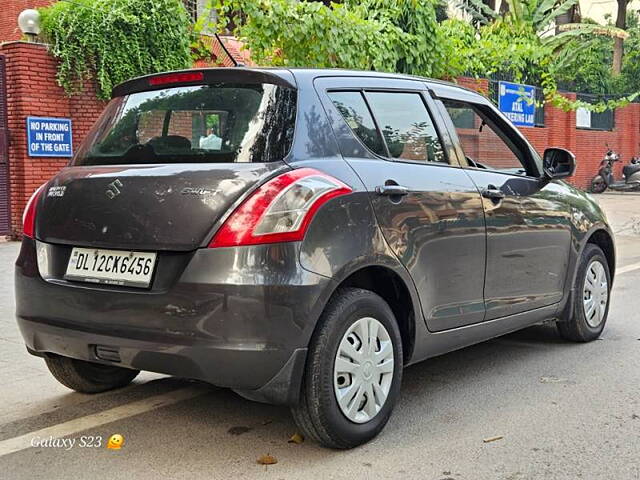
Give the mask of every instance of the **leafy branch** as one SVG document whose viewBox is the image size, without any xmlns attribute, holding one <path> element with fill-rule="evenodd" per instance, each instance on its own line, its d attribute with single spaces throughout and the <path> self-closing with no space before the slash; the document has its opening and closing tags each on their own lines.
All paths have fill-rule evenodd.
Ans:
<svg viewBox="0 0 640 480">
<path fill-rule="evenodd" d="M 39 10 L 42 17 L 42 29 L 45 40 L 50 43 L 51 52 L 59 61 L 57 80 L 69 95 L 78 92 L 86 81 L 95 79 L 97 86 L 97 97 L 108 100 L 114 85 L 134 77 L 160 71 L 188 68 L 191 63 L 189 44 L 190 38 L 188 17 L 181 0 L 75 0 L 71 2 L 60 1 Z"/>
<path fill-rule="evenodd" d="M 218 22 L 205 27 L 222 32 L 233 24 L 233 34 L 242 40 L 251 51 L 252 58 L 259 64 L 275 66 L 301 66 L 322 68 L 333 67 L 368 70 L 395 71 L 425 75 L 431 75 L 436 71 L 441 60 L 442 50 L 438 42 L 437 25 L 433 0 L 347 0 L 343 3 L 326 6 L 318 2 L 300 2 L 293 0 L 211 0 L 208 7 L 216 10 Z"/>
</svg>

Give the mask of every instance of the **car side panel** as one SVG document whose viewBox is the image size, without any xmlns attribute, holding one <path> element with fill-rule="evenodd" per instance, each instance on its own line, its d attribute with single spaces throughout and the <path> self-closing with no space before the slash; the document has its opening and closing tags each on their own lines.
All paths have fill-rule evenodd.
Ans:
<svg viewBox="0 0 640 480">
<path fill-rule="evenodd" d="M 424 83 L 412 81 L 388 81 L 383 79 L 353 78 L 346 79 L 317 79 L 314 84 L 326 111 L 344 158 L 366 186 L 375 217 L 385 240 L 393 253 L 409 272 L 420 297 L 422 311 L 430 330 L 437 331 L 482 321 L 484 317 L 483 289 L 485 262 L 485 235 L 484 214 L 480 196 L 474 184 L 459 167 L 447 133 L 440 124 L 437 112 L 430 111 L 451 159 L 451 165 L 417 162 L 392 161 L 379 158 L 364 147 L 349 128 L 326 95 L 325 90 L 362 88 L 378 90 L 426 92 Z M 411 193 L 398 201 L 375 193 L 376 186 L 393 181 L 408 188 Z"/>
<path fill-rule="evenodd" d="M 589 236 L 598 228 L 610 232 L 606 219 L 596 202 L 587 194 L 564 182 L 553 182 L 553 186 L 565 207 L 570 210 L 571 232 L 571 246 L 562 299 L 558 303 L 509 316 L 439 332 L 430 332 L 426 326 L 416 288 L 408 272 L 393 253 L 382 236 L 372 209 L 364 200 L 364 185 L 342 168 L 347 165 L 344 160 L 334 157 L 322 159 L 308 153 L 317 150 L 311 139 L 297 139 L 298 153 L 306 152 L 301 161 L 294 159 L 291 165 L 297 167 L 308 166 L 317 168 L 335 175 L 358 190 L 353 202 L 333 202 L 319 211 L 309 229 L 300 249 L 300 257 L 303 268 L 333 278 L 322 297 L 329 298 L 342 281 L 355 271 L 370 265 L 385 265 L 399 274 L 409 289 L 416 318 L 415 325 L 415 348 L 408 364 L 417 362 L 524 328 L 542 321 L 554 319 L 569 303 L 578 258 Z M 299 75 L 295 72 L 301 91 L 309 90 L 315 77 L 311 74 Z M 351 251 L 342 250 L 342 246 L 349 237 L 355 248 Z M 326 132 L 318 140 L 333 145 L 332 136 Z M 349 225 L 348 233 L 339 228 L 340 225 Z M 345 241 L 334 241 L 336 235 Z M 310 111 L 318 112 L 316 104 Z M 321 118 L 321 125 L 325 125 L 325 120 Z"/>
<path fill-rule="evenodd" d="M 478 186 L 494 185 L 506 195 L 498 204 L 489 199 L 484 199 L 487 233 L 487 264 L 484 294 L 487 320 L 502 317 L 556 303 L 562 299 L 565 279 L 569 263 L 569 251 L 571 240 L 570 211 L 562 196 L 562 189 L 552 182 L 540 190 L 537 179 L 526 178 L 475 169 L 468 171 Z"/>
<path fill-rule="evenodd" d="M 606 232 L 612 240 L 614 237 L 605 214 L 593 196 L 564 181 L 553 181 L 550 185 L 546 186 L 543 191 L 551 189 L 555 191 L 554 197 L 559 210 L 564 212 L 570 232 L 570 244 L 566 262 L 566 267 L 562 298 L 558 303 L 558 312 L 565 310 L 569 305 L 578 264 L 582 252 L 593 233 L 599 230 Z M 470 90 L 453 85 L 445 84 L 438 82 L 427 82 L 432 91 L 438 96 L 445 97 L 455 96 L 455 98 L 464 101 L 476 102 L 491 105 L 487 99 Z M 528 144 L 534 156 L 541 157 L 529 143 L 519 130 L 515 128 L 515 134 Z M 460 145 L 455 143 L 460 157 L 464 157 Z M 615 265 L 615 257 L 611 262 Z M 615 256 L 615 246 L 613 254 Z"/>
</svg>

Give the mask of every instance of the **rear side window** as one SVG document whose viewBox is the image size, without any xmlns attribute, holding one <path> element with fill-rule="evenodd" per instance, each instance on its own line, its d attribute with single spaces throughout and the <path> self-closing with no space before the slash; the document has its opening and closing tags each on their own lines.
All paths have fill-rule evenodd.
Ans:
<svg viewBox="0 0 640 480">
<path fill-rule="evenodd" d="M 111 101 L 75 156 L 73 165 L 102 165 L 125 164 L 180 163 L 268 162 L 282 160 L 287 154 L 292 144 L 296 106 L 296 93 L 294 89 L 268 84 L 213 84 L 207 85 L 177 87 L 138 93 L 116 98 Z"/>
<path fill-rule="evenodd" d="M 342 92 L 329 92 L 328 94 L 334 104 L 344 118 L 346 122 L 353 131 L 368 148 L 373 152 L 381 156 L 386 156 L 386 151 L 382 140 L 367 106 L 361 93 L 356 91 L 346 91 Z"/>
<path fill-rule="evenodd" d="M 429 162 L 447 162 L 442 146 L 433 122 L 420 94 L 416 93 L 386 92 L 366 92 L 365 95 L 384 137 L 391 157 L 405 160 Z"/>
</svg>

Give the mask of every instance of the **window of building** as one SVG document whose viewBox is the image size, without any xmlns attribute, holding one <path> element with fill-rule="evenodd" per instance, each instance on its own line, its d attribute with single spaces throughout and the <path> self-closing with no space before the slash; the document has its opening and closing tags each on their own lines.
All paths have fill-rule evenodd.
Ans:
<svg viewBox="0 0 640 480">
<path fill-rule="evenodd" d="M 576 110 L 576 127 L 585 129 L 602 130 L 609 131 L 614 129 L 614 110 L 606 110 L 603 112 L 594 112 L 581 107 Z M 576 99 L 591 103 L 596 103 L 601 99 L 591 95 L 578 94 Z"/>
</svg>

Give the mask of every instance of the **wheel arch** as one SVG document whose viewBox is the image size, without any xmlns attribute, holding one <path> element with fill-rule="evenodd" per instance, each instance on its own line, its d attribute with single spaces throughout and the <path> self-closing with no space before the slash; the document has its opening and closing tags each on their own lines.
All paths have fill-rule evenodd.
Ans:
<svg viewBox="0 0 640 480">
<path fill-rule="evenodd" d="M 351 272 L 340 281 L 335 284 L 333 295 L 341 288 L 348 287 L 362 288 L 376 293 L 388 303 L 396 318 L 400 331 L 403 344 L 403 361 L 406 365 L 412 357 L 415 344 L 416 330 L 416 314 L 420 315 L 420 310 L 416 311 L 415 302 L 409 286 L 399 273 L 386 266 L 378 265 L 368 265 Z"/>
<path fill-rule="evenodd" d="M 610 232 L 603 228 L 598 228 L 591 233 L 582 247 L 580 254 L 581 256 L 587 244 L 595 244 L 603 251 L 609 268 L 612 283 L 615 275 L 615 266 L 616 258 L 615 247 L 613 237 Z"/>
<path fill-rule="evenodd" d="M 564 307 L 558 311 L 558 317 L 560 321 L 563 321 L 571 316 L 574 307 L 575 297 L 575 292 L 574 287 L 578 270 L 580 265 L 580 260 L 587 245 L 592 244 L 597 245 L 604 253 L 610 273 L 610 279 L 613 286 L 615 271 L 615 265 L 616 257 L 613 236 L 609 229 L 602 225 L 597 225 L 586 234 L 582 238 L 579 249 L 576 249 L 575 257 L 571 274 L 567 276 L 567 280 L 570 281 L 568 288 L 569 293 Z"/>
</svg>

